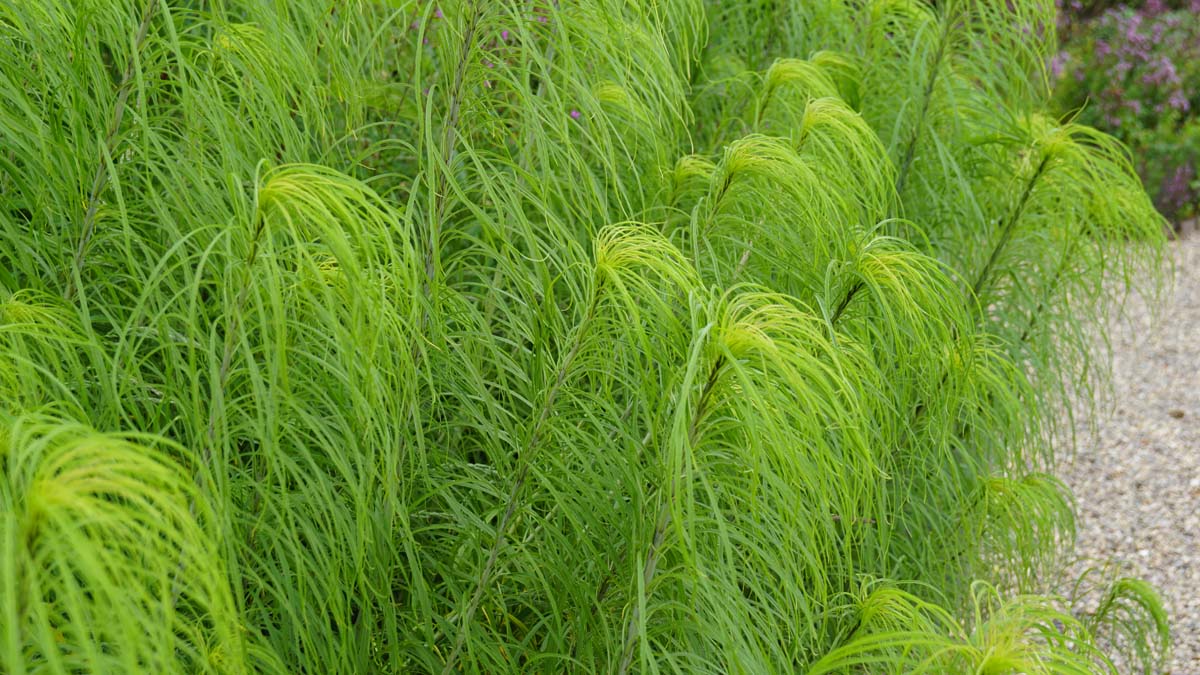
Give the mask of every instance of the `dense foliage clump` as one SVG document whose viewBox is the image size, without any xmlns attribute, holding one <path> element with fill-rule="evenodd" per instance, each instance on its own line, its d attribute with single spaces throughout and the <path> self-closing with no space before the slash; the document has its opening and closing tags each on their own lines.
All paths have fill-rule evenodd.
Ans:
<svg viewBox="0 0 1200 675">
<path fill-rule="evenodd" d="M 1052 0 L 816 0 L 809 2 L 417 0 L 25 0 L 0 4 L 0 671 L 10 672 L 534 672 L 1083 673 L 1154 667 L 1166 649 L 1166 619 L 1152 589 L 1131 578 L 1103 586 L 1089 611 L 1044 590 L 1073 541 L 1071 497 L 1053 473 L 1069 403 L 1104 381 L 1092 347 L 1124 281 L 1158 281 L 1164 228 L 1120 144 L 1100 132 L 1046 115 L 1055 18 Z"/>
</svg>

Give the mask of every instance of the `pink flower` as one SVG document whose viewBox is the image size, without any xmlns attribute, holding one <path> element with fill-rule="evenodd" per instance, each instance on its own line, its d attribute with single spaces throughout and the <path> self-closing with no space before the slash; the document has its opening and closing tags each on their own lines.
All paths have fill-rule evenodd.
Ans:
<svg viewBox="0 0 1200 675">
<path fill-rule="evenodd" d="M 581 112 L 575 109 L 570 110 L 570 117 L 573 119 L 577 120 L 581 118 Z"/>
<path fill-rule="evenodd" d="M 501 32 L 501 40 L 507 42 L 509 38 L 509 31 L 506 29 Z"/>
</svg>

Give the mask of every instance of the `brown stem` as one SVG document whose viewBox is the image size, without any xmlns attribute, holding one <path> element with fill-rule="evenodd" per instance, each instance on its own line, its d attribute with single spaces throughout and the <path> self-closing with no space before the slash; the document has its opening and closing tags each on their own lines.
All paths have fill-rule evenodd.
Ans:
<svg viewBox="0 0 1200 675">
<path fill-rule="evenodd" d="M 1036 183 L 1047 170 L 1050 154 L 1045 154 L 1024 189 L 1020 198 L 1004 224 L 1001 235 L 988 260 L 980 272 L 973 286 L 973 297 L 977 297 L 979 293 L 988 282 L 992 269 L 1011 237 L 1016 223 L 1020 218 Z M 910 426 L 914 426 L 920 420 L 927 408 L 924 402 L 919 402 L 915 410 Z M 940 385 L 944 385 L 948 381 L 949 371 L 945 371 L 940 381 Z M 1022 342 L 1028 337 L 1029 330 L 1022 337 Z"/>
<path fill-rule="evenodd" d="M 653 580 L 666 533 L 673 521 L 670 506 L 675 485 L 671 482 L 672 493 L 667 498 L 660 510 L 652 542 L 648 552 L 642 575 L 643 580 L 642 587 L 648 588 Z M 725 357 L 721 356 L 714 362 L 702 391 L 688 429 L 688 445 L 694 448 L 699 439 L 701 429 L 701 425 L 711 403 L 711 396 L 719 379 L 721 370 L 725 364 Z M 632 664 L 634 648 L 637 635 L 637 624 L 640 617 L 640 606 L 634 605 L 627 627 L 622 659 L 619 665 L 618 674 L 625 675 Z M 830 323 L 836 323 L 854 295 L 865 286 L 860 280 L 849 292 Z M 851 519 L 848 523 L 858 525 L 875 525 L 875 519 Z M 597 596 L 598 602 L 608 590 L 608 578 L 606 578 Z M 838 514 L 831 514 L 831 521 L 840 522 L 844 519 Z"/>
<path fill-rule="evenodd" d="M 457 153 L 458 125 L 464 93 L 465 72 L 475 41 L 475 34 L 483 13 L 483 5 L 477 0 L 469 7 L 470 17 L 464 33 L 454 79 L 450 93 L 450 106 L 443 131 L 441 154 L 444 165 L 434 184 L 434 205 L 431 215 L 424 254 L 425 278 L 422 285 L 423 295 L 427 303 L 422 312 L 417 333 L 425 333 L 429 323 L 438 265 L 437 260 L 440 250 L 440 236 L 442 223 L 449 200 L 449 177 Z M 423 340 L 413 340 L 411 355 L 414 363 L 421 360 Z"/>
<path fill-rule="evenodd" d="M 751 240 L 748 244 L 735 269 L 732 277 L 731 282 L 735 282 L 741 275 L 744 270 L 753 251 L 754 240 Z"/>
</svg>

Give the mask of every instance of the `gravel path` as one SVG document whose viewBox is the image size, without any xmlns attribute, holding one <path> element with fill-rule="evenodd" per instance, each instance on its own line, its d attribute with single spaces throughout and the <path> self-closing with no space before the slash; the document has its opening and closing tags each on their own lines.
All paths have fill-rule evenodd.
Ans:
<svg viewBox="0 0 1200 675">
<path fill-rule="evenodd" d="M 1176 288 L 1157 326 L 1153 327 L 1145 305 L 1136 299 L 1129 306 L 1130 322 L 1114 325 L 1112 336 L 1114 360 L 1113 401 L 1100 409 L 1095 443 L 1082 442 L 1074 462 L 1063 468 L 1063 479 L 1072 487 L 1079 506 L 1077 554 L 1086 559 L 1125 561 L 1135 574 L 1156 585 L 1167 605 L 1173 625 L 1174 650 L 1168 675 L 1200 675 L 1200 235 L 1172 244 L 1177 262 Z"/>
</svg>

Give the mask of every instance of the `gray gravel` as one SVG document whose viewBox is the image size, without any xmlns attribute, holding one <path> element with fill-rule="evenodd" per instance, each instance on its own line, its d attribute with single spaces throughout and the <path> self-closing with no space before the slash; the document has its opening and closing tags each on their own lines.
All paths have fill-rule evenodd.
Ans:
<svg viewBox="0 0 1200 675">
<path fill-rule="evenodd" d="M 1174 652 L 1167 672 L 1171 675 L 1200 675 L 1200 235 L 1171 244 L 1178 265 L 1175 291 L 1158 322 L 1152 322 L 1146 305 L 1137 298 L 1130 301 L 1128 321 L 1113 324 L 1113 400 L 1099 408 L 1095 440 L 1082 440 L 1076 456 L 1063 467 L 1063 478 L 1073 490 L 1079 506 L 1077 554 L 1093 561 L 1115 560 L 1127 563 L 1134 573 L 1157 586 L 1173 619 Z"/>
</svg>

